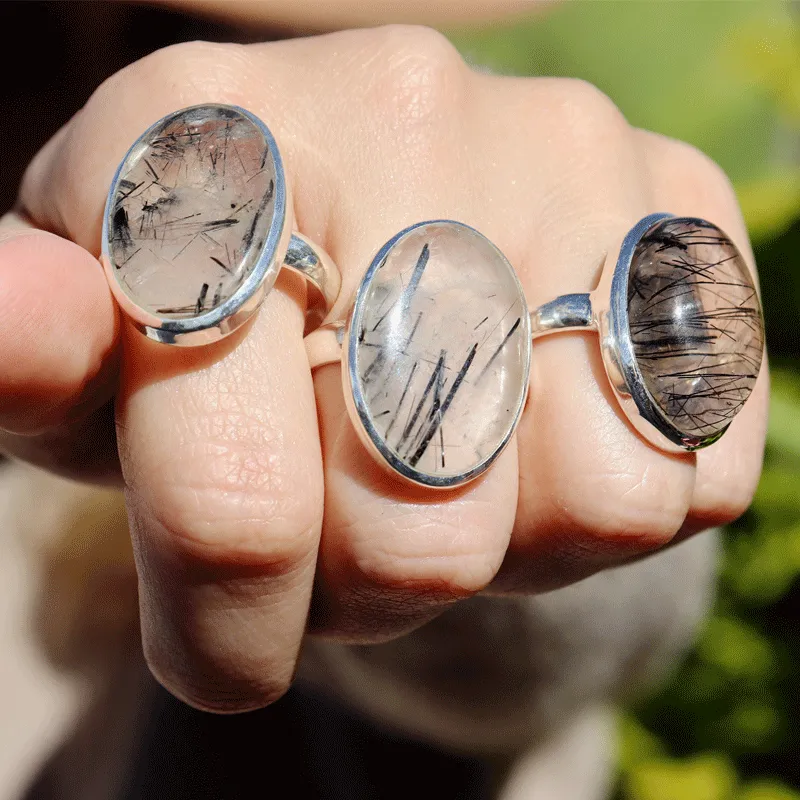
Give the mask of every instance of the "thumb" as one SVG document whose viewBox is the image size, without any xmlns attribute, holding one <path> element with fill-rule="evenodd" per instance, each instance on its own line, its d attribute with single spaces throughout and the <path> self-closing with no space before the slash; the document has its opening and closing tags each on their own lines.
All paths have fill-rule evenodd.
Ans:
<svg viewBox="0 0 800 800">
<path fill-rule="evenodd" d="M 57 433 L 62 442 L 70 429 L 82 423 L 110 399 L 117 383 L 116 356 L 118 336 L 118 317 L 101 266 L 95 258 L 76 244 L 33 227 L 18 215 L 11 213 L 0 219 L 0 407 L 0 428 L 8 434 L 2 437 L 5 448 L 14 454 L 13 436 L 23 436 L 30 440 L 26 450 L 38 439 Z"/>
</svg>

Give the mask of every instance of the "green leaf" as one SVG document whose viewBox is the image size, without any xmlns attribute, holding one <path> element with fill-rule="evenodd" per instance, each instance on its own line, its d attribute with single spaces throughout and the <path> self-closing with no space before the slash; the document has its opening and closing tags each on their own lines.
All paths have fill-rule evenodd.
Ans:
<svg viewBox="0 0 800 800">
<path fill-rule="evenodd" d="M 752 239 L 761 241 L 776 236 L 786 230 L 798 215 L 800 207 L 800 169 L 789 164 L 770 169 L 760 176 L 747 180 L 740 181 L 736 186 L 736 193 Z"/>
<path fill-rule="evenodd" d="M 741 701 L 728 713 L 715 720 L 710 720 L 710 728 L 716 735 L 717 741 L 724 742 L 729 751 L 750 752 L 767 752 L 781 741 L 784 731 L 784 722 L 778 710 L 768 703 L 747 698 Z"/>
<path fill-rule="evenodd" d="M 623 715 L 618 719 L 617 730 L 618 743 L 617 748 L 619 765 L 622 770 L 631 769 L 642 761 L 651 760 L 664 755 L 664 749 L 657 737 L 642 726 L 639 722 L 629 715 Z"/>
<path fill-rule="evenodd" d="M 723 585 L 748 605 L 761 606 L 775 601 L 783 595 L 800 574 L 800 524 L 797 520 L 796 498 L 792 497 L 787 500 L 794 504 L 789 522 L 769 519 L 764 521 L 754 532 L 730 540 L 726 549 L 727 555 L 722 572 Z M 798 486 L 796 479 L 792 485 Z"/>
<path fill-rule="evenodd" d="M 626 799 L 631 800 L 732 800 L 737 782 L 736 772 L 730 760 L 721 754 L 707 754 L 684 760 L 668 760 L 644 762 L 631 771 L 624 782 Z"/>
<path fill-rule="evenodd" d="M 705 661 L 718 667 L 731 678 L 748 678 L 767 679 L 775 673 L 776 663 L 770 642 L 754 628 L 733 617 L 716 616 L 709 620 L 697 646 L 698 655 Z"/>
<path fill-rule="evenodd" d="M 748 784 L 736 797 L 736 800 L 800 800 L 800 794 L 792 789 L 782 784 L 772 781 L 759 781 Z"/>
<path fill-rule="evenodd" d="M 773 450 L 800 461 L 800 377 L 785 370 L 773 370 L 771 377 L 771 397 L 767 445 Z"/>
</svg>

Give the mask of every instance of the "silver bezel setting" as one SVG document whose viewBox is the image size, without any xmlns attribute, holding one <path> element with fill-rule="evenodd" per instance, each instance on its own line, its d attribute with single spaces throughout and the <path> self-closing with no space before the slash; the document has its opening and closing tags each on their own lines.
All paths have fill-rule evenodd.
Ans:
<svg viewBox="0 0 800 800">
<path fill-rule="evenodd" d="M 246 322 L 257 310 L 276 281 L 288 247 L 293 221 L 290 217 L 291 209 L 281 156 L 274 138 L 267 126 L 254 114 L 238 106 L 215 103 L 206 103 L 185 108 L 167 115 L 156 122 L 140 135 L 122 159 L 114 175 L 107 197 L 103 217 L 101 253 L 101 261 L 115 299 L 137 328 L 149 338 L 162 343 L 191 346 L 208 344 L 227 336 Z M 123 167 L 151 133 L 163 125 L 172 117 L 201 108 L 220 108 L 234 111 L 250 120 L 262 134 L 272 157 L 275 171 L 273 216 L 260 254 L 252 271 L 234 293 L 217 307 L 194 317 L 183 319 L 161 317 L 138 305 L 125 291 L 117 277 L 111 258 L 108 241 L 109 229 L 109 218 Z"/>
<path fill-rule="evenodd" d="M 453 220 L 442 219 L 425 221 L 409 226 L 390 239 L 376 254 L 358 286 L 354 303 L 345 327 L 342 343 L 343 360 L 342 379 L 347 409 L 354 427 L 364 445 L 377 461 L 388 470 L 411 484 L 438 489 L 452 489 L 472 481 L 487 470 L 507 446 L 515 431 L 526 402 L 530 378 L 531 344 L 530 317 L 524 292 L 514 269 L 499 249 L 489 242 L 507 265 L 515 280 L 523 308 L 522 318 L 524 327 L 523 334 L 526 346 L 523 370 L 524 385 L 520 401 L 502 441 L 487 457 L 470 470 L 451 476 L 439 476 L 419 471 L 402 462 L 388 447 L 384 439 L 375 427 L 361 389 L 361 384 L 356 365 L 357 339 L 352 332 L 359 330 L 364 309 L 365 299 L 375 273 L 384 263 L 391 250 L 406 236 L 417 229 L 430 225 L 452 225 L 467 229 L 486 239 L 483 235 L 470 226 Z"/>
<path fill-rule="evenodd" d="M 615 395 L 628 419 L 640 434 L 653 444 L 666 451 L 681 452 L 697 450 L 713 444 L 725 433 L 728 427 L 704 437 L 685 435 L 664 415 L 647 387 L 638 365 L 631 338 L 628 314 L 628 283 L 631 264 L 637 245 L 656 224 L 676 216 L 668 213 L 656 213 L 643 218 L 624 237 L 614 260 L 610 256 L 605 265 L 599 285 L 590 296 L 593 317 L 599 333 L 604 366 Z M 689 220 L 696 218 L 680 217 Z"/>
</svg>

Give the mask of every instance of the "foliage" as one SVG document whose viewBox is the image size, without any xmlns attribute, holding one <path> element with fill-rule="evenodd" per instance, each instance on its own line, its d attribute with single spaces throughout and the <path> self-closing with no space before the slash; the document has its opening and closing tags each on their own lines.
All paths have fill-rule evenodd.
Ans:
<svg viewBox="0 0 800 800">
<path fill-rule="evenodd" d="M 740 199 L 759 261 L 772 367 L 772 398 L 765 469 L 750 511 L 727 531 L 716 606 L 690 655 L 658 694 L 625 713 L 620 725 L 619 796 L 625 800 L 800 800 L 800 698 L 795 688 L 800 668 L 800 641 L 794 631 L 800 602 L 800 263 L 800 14 L 785 2 L 706 2 L 658 0 L 636 2 L 575 0 L 517 25 L 477 33 L 457 33 L 452 37 L 469 60 L 505 73 L 580 77 L 595 83 L 619 105 L 631 123 L 691 142 L 712 156 L 729 173 Z"/>
</svg>

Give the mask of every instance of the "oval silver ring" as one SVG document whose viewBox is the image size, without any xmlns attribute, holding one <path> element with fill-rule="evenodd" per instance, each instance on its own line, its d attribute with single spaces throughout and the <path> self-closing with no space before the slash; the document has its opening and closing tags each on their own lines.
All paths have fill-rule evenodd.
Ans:
<svg viewBox="0 0 800 800">
<path fill-rule="evenodd" d="M 101 260 L 117 303 L 142 333 L 159 342 L 177 345 L 203 345 L 219 339 L 236 330 L 254 314 L 274 284 L 282 266 L 304 276 L 308 287 L 307 332 L 320 325 L 338 295 L 341 276 L 326 252 L 294 230 L 294 218 L 280 153 L 272 133 L 258 117 L 241 107 L 221 104 L 203 104 L 175 111 L 152 125 L 136 140 L 122 160 L 110 185 L 103 218 Z"/>
<path fill-rule="evenodd" d="M 566 294 L 532 311 L 533 338 L 561 331 L 593 330 L 599 333 L 604 367 L 619 404 L 634 428 L 650 443 L 669 452 L 698 450 L 719 440 L 749 398 L 758 376 L 764 353 L 764 322 L 755 280 L 739 250 L 720 228 L 704 219 L 660 213 L 644 217 L 629 231 L 617 249 L 608 254 L 597 289 L 590 294 Z"/>
<path fill-rule="evenodd" d="M 365 447 L 385 469 L 413 484 L 440 489 L 458 487 L 478 477 L 490 467 L 513 436 L 527 397 L 531 354 L 530 316 L 522 287 L 511 264 L 488 239 L 470 226 L 451 220 L 434 220 L 414 224 L 395 235 L 376 254 L 359 285 L 347 319 L 324 326 L 305 338 L 311 368 L 341 362 L 344 394 L 350 418 Z"/>
</svg>

